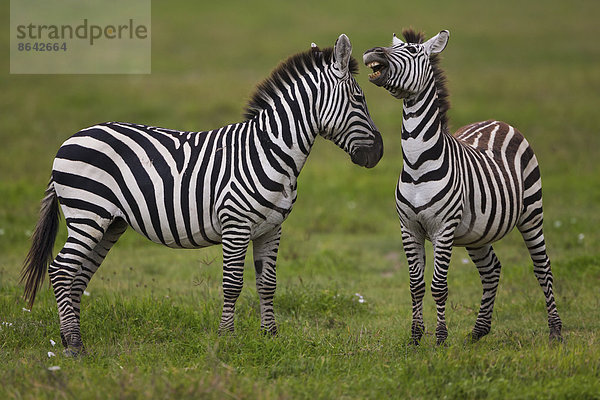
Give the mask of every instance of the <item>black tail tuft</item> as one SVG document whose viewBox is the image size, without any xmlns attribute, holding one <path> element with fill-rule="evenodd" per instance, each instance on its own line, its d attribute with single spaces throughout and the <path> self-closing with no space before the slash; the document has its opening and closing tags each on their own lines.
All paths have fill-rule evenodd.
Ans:
<svg viewBox="0 0 600 400">
<path fill-rule="evenodd" d="M 30 308 L 32 307 L 38 290 L 42 284 L 49 264 L 53 258 L 52 253 L 56 236 L 58 231 L 60 217 L 57 197 L 54 187 L 53 181 L 51 180 L 46 190 L 45 195 L 41 203 L 40 216 L 32 236 L 32 245 L 25 260 L 23 268 L 21 272 L 21 282 L 25 282 L 24 296 Z"/>
</svg>

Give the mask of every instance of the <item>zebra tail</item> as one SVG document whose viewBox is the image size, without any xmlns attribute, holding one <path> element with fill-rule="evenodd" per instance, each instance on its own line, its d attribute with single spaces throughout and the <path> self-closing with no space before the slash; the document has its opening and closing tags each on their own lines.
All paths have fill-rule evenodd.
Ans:
<svg viewBox="0 0 600 400">
<path fill-rule="evenodd" d="M 26 258 L 22 269 L 20 283 L 25 282 L 24 297 L 28 303 L 30 310 L 33 305 L 38 290 L 43 283 L 48 266 L 53 261 L 52 253 L 58 230 L 60 214 L 59 215 L 58 199 L 54 187 L 53 181 L 51 180 L 45 192 L 45 195 L 41 203 L 40 215 L 32 236 L 32 244 Z"/>
</svg>

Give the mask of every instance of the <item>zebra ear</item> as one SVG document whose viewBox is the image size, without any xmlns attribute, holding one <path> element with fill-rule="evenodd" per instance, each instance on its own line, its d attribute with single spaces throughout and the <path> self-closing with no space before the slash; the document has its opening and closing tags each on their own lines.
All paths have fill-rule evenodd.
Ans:
<svg viewBox="0 0 600 400">
<path fill-rule="evenodd" d="M 436 54 L 442 52 L 445 48 L 448 42 L 450 34 L 448 30 L 444 30 L 440 32 L 440 33 L 433 37 L 423 44 L 425 51 L 427 55 Z"/>
<path fill-rule="evenodd" d="M 337 40 L 334 47 L 334 51 L 335 63 L 338 69 L 343 72 L 346 72 L 348 69 L 352 48 L 349 38 L 345 34 L 341 34 Z"/>
<path fill-rule="evenodd" d="M 396 45 L 403 44 L 404 42 L 400 39 L 397 37 L 395 33 L 393 33 L 393 43 L 391 44 Z"/>
</svg>

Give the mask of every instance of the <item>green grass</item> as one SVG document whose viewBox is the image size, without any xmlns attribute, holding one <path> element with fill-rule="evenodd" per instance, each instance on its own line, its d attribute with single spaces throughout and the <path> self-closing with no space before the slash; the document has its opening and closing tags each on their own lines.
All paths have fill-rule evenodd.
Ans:
<svg viewBox="0 0 600 400">
<path fill-rule="evenodd" d="M 262 1 L 180 4 L 153 2 L 151 76 L 8 75 L 8 33 L 1 35 L 0 118 L 0 384 L 0 398 L 498 398 L 600 398 L 600 191 L 598 94 L 600 90 L 599 3 L 586 1 L 536 3 L 510 0 L 493 3 L 466 0 L 458 2 L 302 2 L 295 5 Z M 525 134 L 536 151 L 543 176 L 547 242 L 553 267 L 558 308 L 563 319 L 565 343 L 549 345 L 544 301 L 520 235 L 513 233 L 495 246 L 503 267 L 491 334 L 476 344 L 464 344 L 477 314 L 482 286 L 463 248 L 454 251 L 449 274 L 448 347 L 434 346 L 435 304 L 428 293 L 425 300 L 426 334 L 420 347 L 409 346 L 410 298 L 406 261 L 402 251 L 393 194 L 401 163 L 400 135 L 401 103 L 367 82 L 364 66 L 358 78 L 385 143 L 385 157 L 373 171 L 357 168 L 335 145 L 319 139 L 300 177 L 298 202 L 284 226 L 278 266 L 278 287 L 275 304 L 280 331 L 276 339 L 261 335 L 253 268 L 248 260 L 244 289 L 237 305 L 235 336 L 217 336 L 222 301 L 220 247 L 188 252 L 162 248 L 129 231 L 118 243 L 92 281 L 83 300 L 82 329 L 89 356 L 71 360 L 61 355 L 58 325 L 56 306 L 51 291 L 44 286 L 31 312 L 24 311 L 18 277 L 56 150 L 69 135 L 84 127 L 107 120 L 121 120 L 189 130 L 210 129 L 241 120 L 242 110 L 255 85 L 282 59 L 315 43 L 330 46 L 342 31 L 350 36 L 357 59 L 369 47 L 391 43 L 391 34 L 411 25 L 431 35 L 448 28 L 452 36 L 443 56 L 453 104 L 450 115 L 453 128 L 492 117 L 509 122 Z M 0 21 L 9 25 L 7 4 Z M 63 225 L 57 246 L 66 238 Z M 367 301 L 359 304 L 357 292 Z"/>
</svg>

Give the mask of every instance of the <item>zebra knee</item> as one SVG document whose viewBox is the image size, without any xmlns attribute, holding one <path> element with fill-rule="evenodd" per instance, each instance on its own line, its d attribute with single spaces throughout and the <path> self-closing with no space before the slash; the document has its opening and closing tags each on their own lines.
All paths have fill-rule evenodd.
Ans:
<svg viewBox="0 0 600 400">
<path fill-rule="evenodd" d="M 431 290 L 432 296 L 437 304 L 443 304 L 446 302 L 448 295 L 448 290 L 447 286 L 445 286 L 441 287 L 432 283 L 431 288 Z"/>
</svg>

